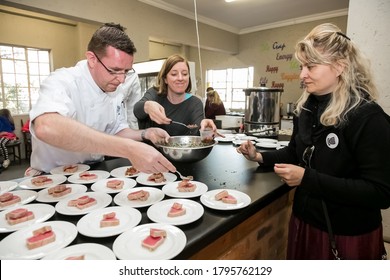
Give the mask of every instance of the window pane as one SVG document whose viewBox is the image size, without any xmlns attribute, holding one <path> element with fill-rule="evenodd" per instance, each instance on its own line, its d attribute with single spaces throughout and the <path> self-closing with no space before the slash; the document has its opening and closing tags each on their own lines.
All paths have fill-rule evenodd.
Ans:
<svg viewBox="0 0 390 280">
<path fill-rule="evenodd" d="M 3 83 L 6 85 L 10 86 L 15 84 L 15 75 L 13 74 L 3 74 Z"/>
<path fill-rule="evenodd" d="M 27 75 L 27 66 L 25 61 L 15 61 L 15 73 L 18 74 L 23 74 Z"/>
<path fill-rule="evenodd" d="M 14 59 L 20 60 L 24 60 L 26 59 L 25 56 L 25 49 L 23 48 L 14 47 Z"/>
<path fill-rule="evenodd" d="M 19 85 L 20 86 L 28 87 L 28 79 L 27 75 L 23 75 L 19 74 L 21 75 L 16 75 L 16 81 Z"/>
<path fill-rule="evenodd" d="M 243 89 L 253 86 L 253 67 L 246 68 L 240 68 L 234 69 L 230 68 L 222 70 L 206 70 L 206 81 L 207 85 L 213 86 L 215 90 L 219 93 L 224 103 L 226 109 L 243 110 L 245 109 L 245 94 Z"/>
<path fill-rule="evenodd" d="M 31 62 L 38 62 L 39 60 L 38 56 L 38 52 L 36 50 L 30 49 L 28 51 L 28 60 Z"/>
<path fill-rule="evenodd" d="M 30 75 L 39 75 L 39 64 L 37 63 L 29 63 L 29 71 Z"/>
<path fill-rule="evenodd" d="M 28 113 L 38 98 L 38 90 L 41 83 L 50 73 L 50 60 L 49 51 L 23 47 L 1 46 L 0 44 L 0 62 L 2 69 L 0 73 L 0 90 L 0 103 L 2 107 L 9 108 L 13 114 L 17 114 Z"/>
<path fill-rule="evenodd" d="M 1 46 L 1 58 L 4 59 L 12 59 L 13 57 L 13 52 L 12 47 L 6 46 Z"/>
<path fill-rule="evenodd" d="M 40 63 L 40 68 L 39 66 L 40 72 L 40 74 L 44 76 L 49 76 L 50 72 L 50 64 L 48 63 Z"/>
<path fill-rule="evenodd" d="M 236 101 L 240 101 L 245 102 L 245 93 L 241 88 L 239 89 L 234 89 L 233 92 L 233 100 Z"/>
<path fill-rule="evenodd" d="M 33 87 L 39 87 L 40 83 L 40 76 L 34 75 L 36 76 L 31 75 L 30 78 L 30 86 Z"/>
<path fill-rule="evenodd" d="M 3 73 L 14 73 L 15 71 L 14 65 L 14 61 L 13 60 L 3 59 L 2 62 L 2 69 Z"/>
<path fill-rule="evenodd" d="M 38 52 L 39 56 L 39 61 L 40 63 L 44 63 L 49 64 L 50 61 L 49 56 L 49 52 L 47 51 L 40 51 Z"/>
</svg>

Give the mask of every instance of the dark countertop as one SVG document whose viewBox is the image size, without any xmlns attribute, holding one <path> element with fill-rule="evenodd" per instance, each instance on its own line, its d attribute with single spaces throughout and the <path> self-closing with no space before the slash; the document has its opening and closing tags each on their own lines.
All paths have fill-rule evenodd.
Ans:
<svg viewBox="0 0 390 280">
<path fill-rule="evenodd" d="M 237 153 L 234 146 L 230 143 L 224 143 L 215 146 L 207 158 L 195 163 L 174 163 L 178 170 L 184 175 L 190 175 L 194 176 L 194 180 L 202 182 L 206 184 L 210 190 L 223 188 L 230 189 L 234 189 L 245 193 L 249 195 L 252 201 L 250 205 L 242 209 L 225 211 L 211 209 L 204 206 L 205 211 L 203 216 L 198 220 L 190 224 L 177 226 L 183 230 L 187 238 L 187 243 L 184 249 L 175 259 L 187 259 L 194 254 L 214 241 L 228 231 L 290 190 L 290 188 L 282 185 L 280 179 L 270 170 L 265 170 L 256 163 L 248 161 L 241 155 Z M 99 164 L 91 165 L 91 170 L 103 170 L 110 171 L 118 167 L 130 165 L 128 159 L 117 158 L 108 160 Z M 76 238 L 70 245 L 81 243 L 88 243 L 93 242 L 105 245 L 112 249 L 112 245 L 117 236 L 102 238 L 93 238 L 84 236 L 79 233 Z M 62 220 L 69 221 L 76 224 L 82 216 L 70 216 L 57 213 L 49 220 Z M 151 223 L 146 213 L 148 207 L 136 208 L 142 212 L 142 219 L 140 224 Z M 200 203 L 200 197 L 189 198 Z M 0 234 L 0 240 L 9 234 Z M 117 194 L 111 194 L 113 198 Z M 170 199 L 166 195 L 164 199 Z M 111 206 L 115 205 L 113 201 Z"/>
</svg>

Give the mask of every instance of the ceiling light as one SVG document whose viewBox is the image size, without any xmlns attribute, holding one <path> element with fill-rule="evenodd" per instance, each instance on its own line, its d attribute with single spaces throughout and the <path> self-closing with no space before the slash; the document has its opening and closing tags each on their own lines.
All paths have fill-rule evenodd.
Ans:
<svg viewBox="0 0 390 280">
<path fill-rule="evenodd" d="M 229 3 L 234 1 L 236 0 L 225 0 L 225 2 Z"/>
</svg>

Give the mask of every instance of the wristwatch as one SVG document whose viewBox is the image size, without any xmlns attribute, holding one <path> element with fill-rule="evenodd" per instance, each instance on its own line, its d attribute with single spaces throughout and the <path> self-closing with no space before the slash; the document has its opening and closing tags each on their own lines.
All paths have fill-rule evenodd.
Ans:
<svg viewBox="0 0 390 280">
<path fill-rule="evenodd" d="M 147 140 L 145 136 L 146 132 L 146 128 L 145 130 L 142 130 L 141 135 L 142 141 L 146 141 Z"/>
</svg>

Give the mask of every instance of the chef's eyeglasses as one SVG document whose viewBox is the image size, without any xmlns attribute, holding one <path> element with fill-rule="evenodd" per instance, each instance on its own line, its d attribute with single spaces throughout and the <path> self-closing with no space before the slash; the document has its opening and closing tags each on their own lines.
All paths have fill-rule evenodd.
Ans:
<svg viewBox="0 0 390 280">
<path fill-rule="evenodd" d="M 306 148 L 303 153 L 302 159 L 306 166 L 311 167 L 311 160 L 315 147 L 316 146 L 310 146 Z"/>
<path fill-rule="evenodd" d="M 108 68 L 100 59 L 96 54 L 96 53 L 93 52 L 93 53 L 101 65 L 105 68 L 108 73 L 114 76 L 122 76 L 120 75 L 128 76 L 135 72 L 135 70 L 133 68 L 129 70 L 125 70 L 124 72 L 118 72 Z"/>
</svg>

